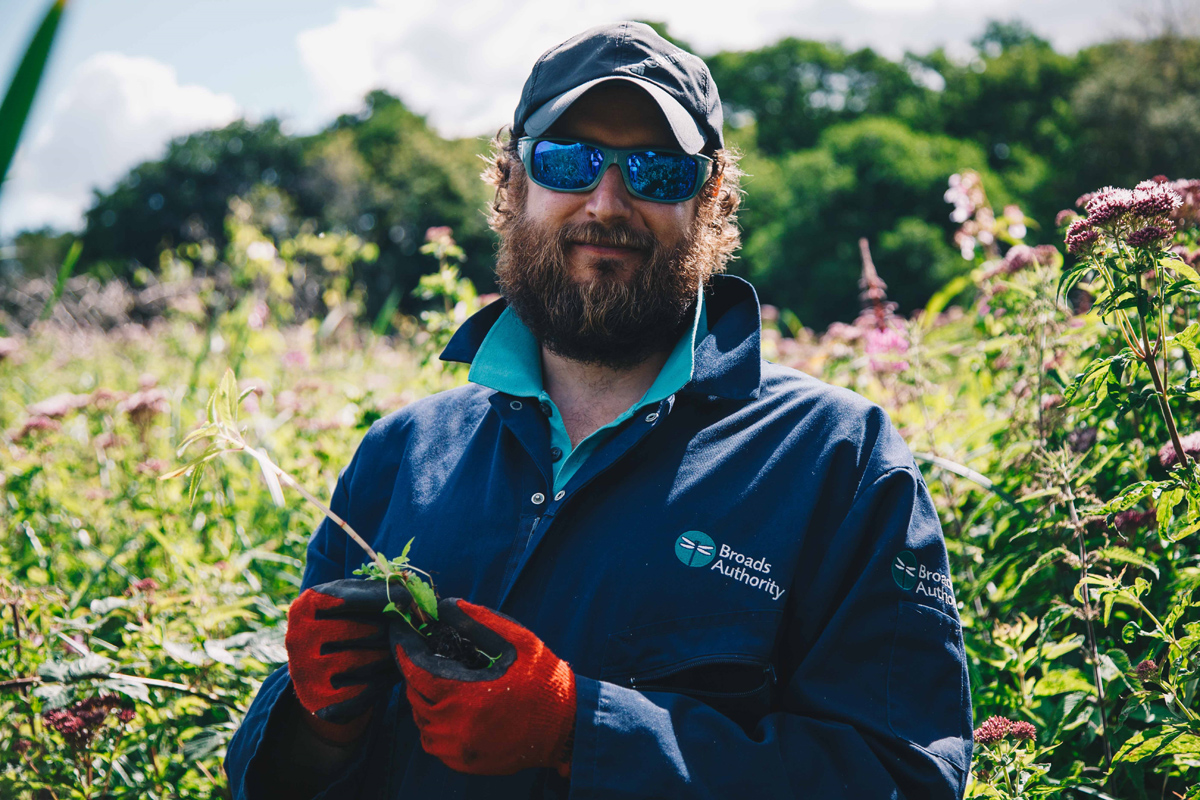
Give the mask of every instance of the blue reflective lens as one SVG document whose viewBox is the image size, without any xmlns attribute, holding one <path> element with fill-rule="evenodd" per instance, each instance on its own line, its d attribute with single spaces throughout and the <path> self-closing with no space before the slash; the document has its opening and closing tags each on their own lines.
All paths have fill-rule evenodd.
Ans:
<svg viewBox="0 0 1200 800">
<path fill-rule="evenodd" d="M 604 153 L 598 149 L 581 143 L 562 143 L 546 141 L 536 143 L 532 156 L 532 178 L 540 183 L 566 191 L 582 189 L 594 182 L 604 161 Z"/>
<path fill-rule="evenodd" d="M 628 158 L 628 174 L 632 188 L 639 193 L 659 200 L 670 200 L 691 196 L 696 183 L 699 166 L 695 160 L 679 154 L 646 151 L 630 154 Z"/>
<path fill-rule="evenodd" d="M 564 192 L 583 192 L 593 190 L 598 184 L 605 168 L 616 163 L 621 172 L 628 192 L 638 197 L 658 202 L 672 203 L 687 200 L 694 196 L 707 178 L 709 159 L 676 151 L 624 149 L 606 147 L 578 141 L 537 139 L 532 137 L 519 140 L 522 157 L 531 180 L 543 187 Z"/>
</svg>

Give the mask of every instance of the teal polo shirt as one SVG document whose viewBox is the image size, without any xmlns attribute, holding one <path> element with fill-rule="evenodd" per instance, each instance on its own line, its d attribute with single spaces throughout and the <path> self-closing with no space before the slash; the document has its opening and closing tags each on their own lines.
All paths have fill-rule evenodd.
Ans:
<svg viewBox="0 0 1200 800">
<path fill-rule="evenodd" d="M 555 494 L 561 490 L 590 455 L 612 436 L 621 424 L 647 406 L 655 406 L 687 384 L 693 376 L 695 345 L 708 334 L 703 288 L 701 288 L 692 325 L 680 337 L 656 379 L 643 396 L 613 421 L 593 432 L 573 449 L 560 412 L 544 388 L 542 374 L 540 345 L 531 332 L 509 307 L 504 310 L 489 331 L 471 363 L 468 379 L 472 382 L 517 397 L 536 398 L 543 410 L 549 409 L 550 443 L 563 454 L 553 462 Z"/>
</svg>

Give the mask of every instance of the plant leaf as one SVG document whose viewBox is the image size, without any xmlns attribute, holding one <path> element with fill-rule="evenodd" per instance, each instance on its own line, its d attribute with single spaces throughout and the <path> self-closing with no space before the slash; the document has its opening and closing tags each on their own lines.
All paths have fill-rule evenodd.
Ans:
<svg viewBox="0 0 1200 800">
<path fill-rule="evenodd" d="M 404 576 L 405 584 L 418 607 L 433 619 L 437 620 L 437 603 L 436 596 L 432 588 L 423 580 L 411 572 L 407 572 Z"/>
<path fill-rule="evenodd" d="M 285 503 L 283 492 L 275 467 L 265 453 L 258 449 L 252 448 L 246 448 L 248 452 L 257 460 L 259 464 L 273 501 L 277 507 L 283 507 Z"/>
<path fill-rule="evenodd" d="M 8 168 L 16 151 L 22 130 L 27 119 L 50 53 L 65 5 L 65 0 L 54 0 L 29 44 L 0 105 L 0 185 L 4 182 Z"/>
<path fill-rule="evenodd" d="M 236 425 L 237 419 L 237 405 L 234 401 L 238 394 L 237 383 L 232 369 L 227 368 L 222 377 L 219 387 L 219 397 L 218 402 L 226 420 L 232 425 Z"/>
<path fill-rule="evenodd" d="M 203 475 L 206 469 L 205 465 L 202 463 L 194 467 L 189 484 L 189 506 L 194 506 L 201 484 Z"/>
</svg>

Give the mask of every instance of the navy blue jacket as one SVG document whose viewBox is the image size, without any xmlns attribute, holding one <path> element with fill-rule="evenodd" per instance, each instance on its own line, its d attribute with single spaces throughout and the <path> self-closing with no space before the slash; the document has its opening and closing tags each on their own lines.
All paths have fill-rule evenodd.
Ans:
<svg viewBox="0 0 1200 800">
<path fill-rule="evenodd" d="M 576 670 L 578 711 L 570 782 L 542 769 L 501 778 L 456 773 L 423 751 L 402 690 L 398 686 L 355 759 L 324 796 L 387 798 L 855 798 L 960 798 L 971 756 L 971 708 L 962 639 L 939 520 L 911 454 L 881 409 L 852 393 L 761 359 L 759 303 L 751 285 L 733 276 L 717 276 L 706 298 L 710 331 L 697 345 L 693 380 L 651 413 L 636 415 L 585 462 L 556 500 L 547 425 L 537 405 L 472 384 L 417 401 L 373 425 L 337 485 L 331 506 L 382 553 L 393 557 L 414 536 L 411 560 L 432 574 L 441 595 L 461 597 L 503 611 L 531 629 Z M 270 797 L 269 777 L 256 773 L 254 759 L 290 678 L 283 667 L 266 680 L 228 750 L 226 766 L 235 798 Z M 349 576 L 366 557 L 326 520 L 309 543 L 304 588 Z M 504 306 L 501 299 L 475 314 L 454 336 L 441 358 L 468 362 Z"/>
</svg>

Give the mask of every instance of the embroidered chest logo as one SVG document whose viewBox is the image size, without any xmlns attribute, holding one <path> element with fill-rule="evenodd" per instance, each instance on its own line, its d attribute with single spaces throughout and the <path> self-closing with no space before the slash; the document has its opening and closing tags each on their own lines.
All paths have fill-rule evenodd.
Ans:
<svg viewBox="0 0 1200 800">
<path fill-rule="evenodd" d="M 689 567 L 707 567 L 748 586 L 765 592 L 774 600 L 779 600 L 786 590 L 770 578 L 766 577 L 771 572 L 771 564 L 763 557 L 756 557 L 734 551 L 728 544 L 717 545 L 711 537 L 700 531 L 686 531 L 675 540 L 675 553 L 680 562 Z"/>
</svg>

